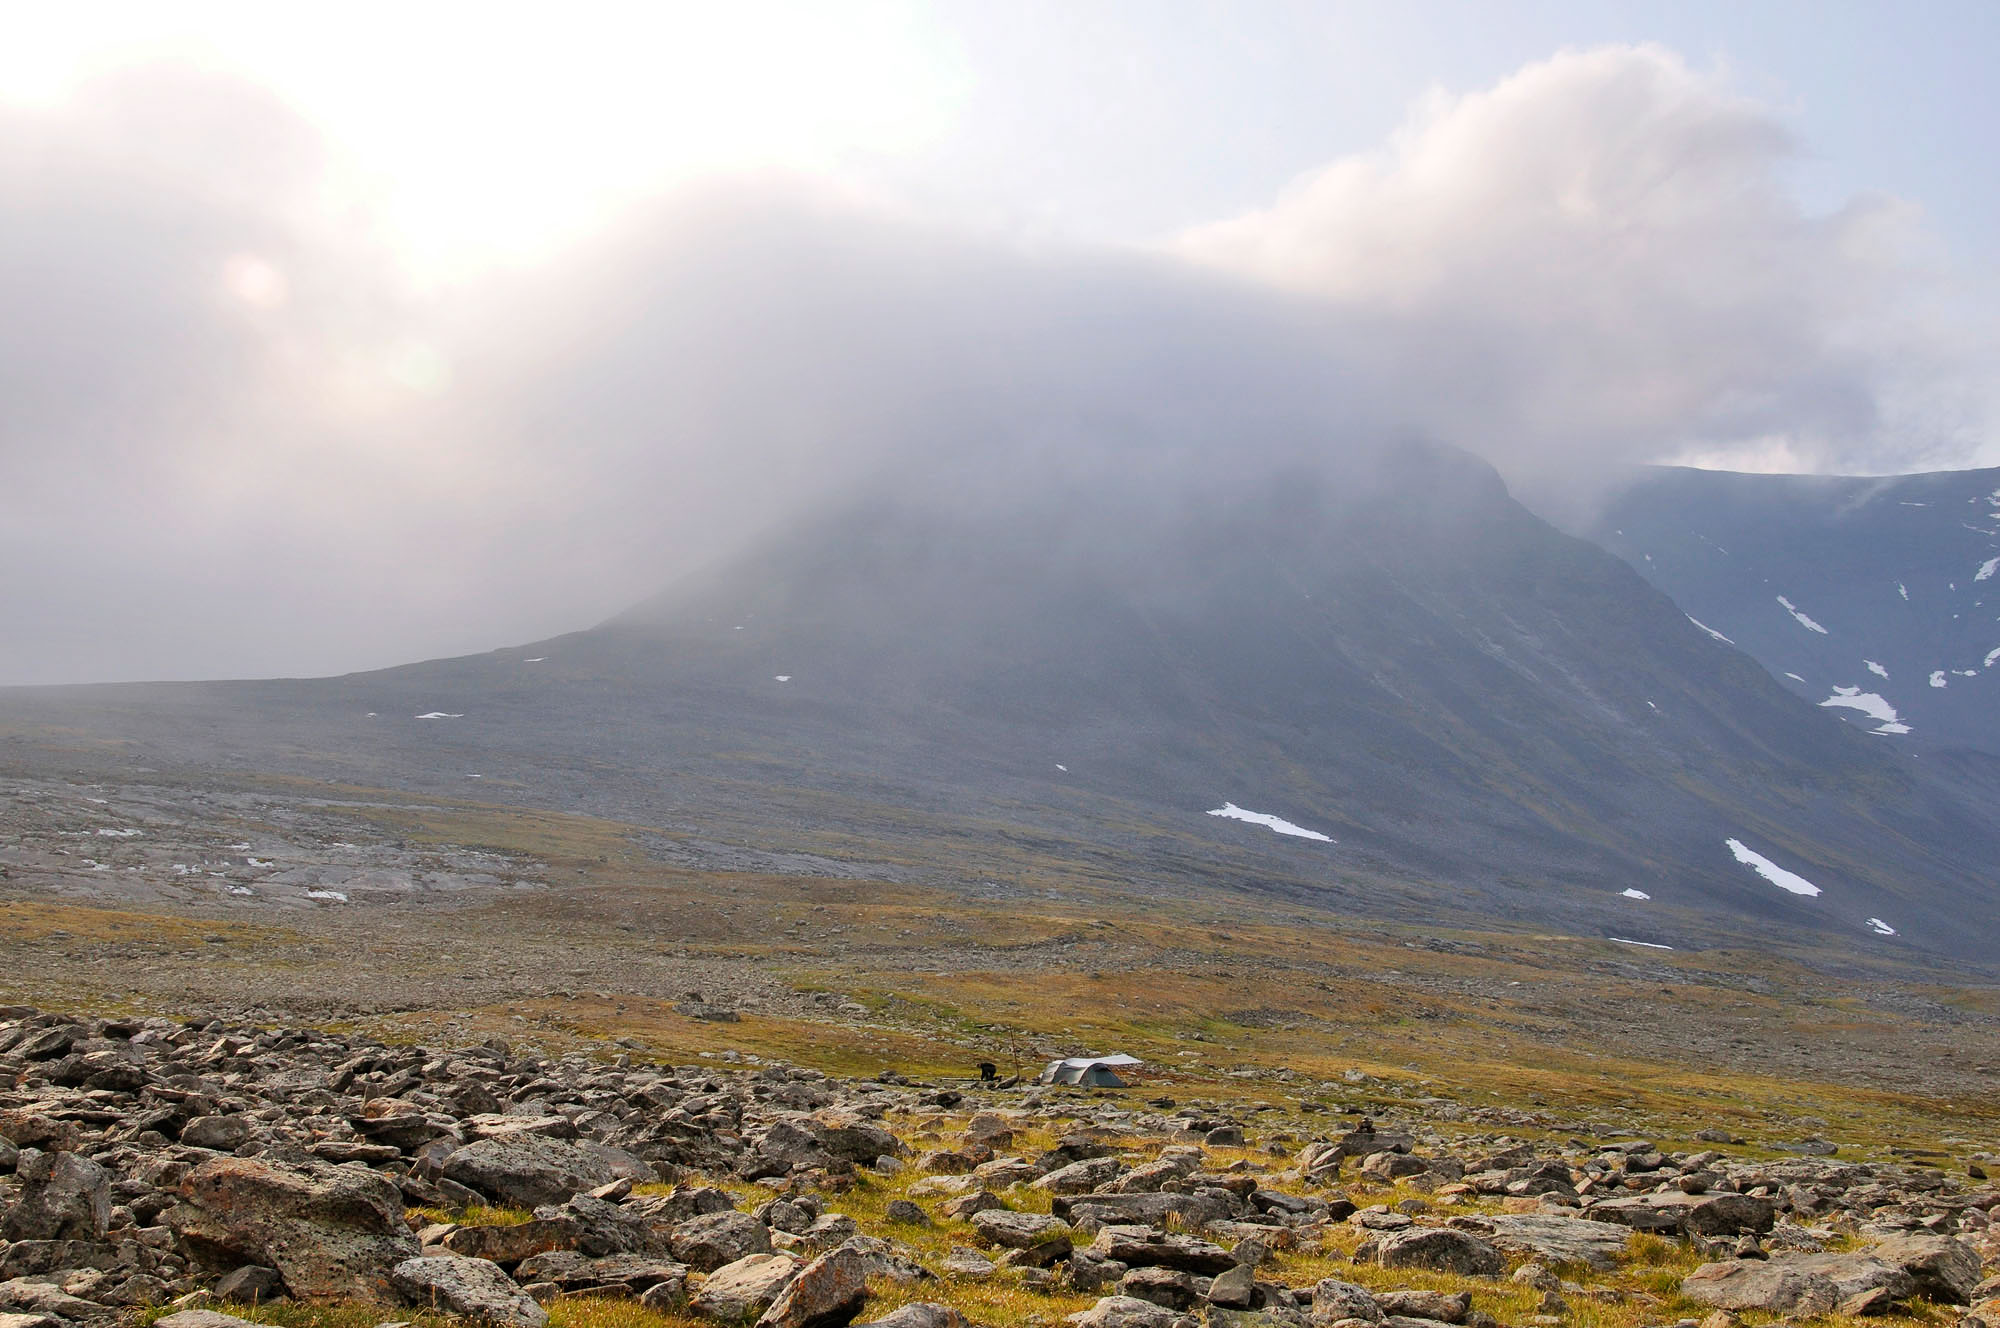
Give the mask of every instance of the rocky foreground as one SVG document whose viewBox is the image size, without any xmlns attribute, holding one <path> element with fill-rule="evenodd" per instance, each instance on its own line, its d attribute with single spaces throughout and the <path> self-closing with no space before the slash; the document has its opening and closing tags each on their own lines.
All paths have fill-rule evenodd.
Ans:
<svg viewBox="0 0 2000 1328">
<path fill-rule="evenodd" d="M 1680 1153 L 1631 1137 L 1551 1142 L 1469 1132 L 1446 1138 L 1418 1115 L 1325 1131 L 1277 1112 L 1046 1090 L 838 1080 L 792 1066 L 644 1065 L 628 1052 L 547 1060 L 495 1041 L 447 1050 L 384 1045 L 316 1030 L 226 1027 L 215 1021 L 81 1019 L 11 1007 L 0 1020 L 0 1328 L 99 1324 L 173 1305 L 167 1328 L 228 1328 L 211 1306 L 297 1301 L 378 1303 L 536 1328 L 572 1297 L 630 1297 L 667 1316 L 765 1328 L 830 1328 L 865 1320 L 908 1328 L 960 1328 L 970 1289 L 1002 1281 L 1031 1294 L 1101 1297 L 1070 1318 L 1080 1328 L 1498 1328 L 1494 1310 L 1538 1293 L 1525 1320 L 1539 1328 L 1569 1323 L 1573 1301 L 1625 1305 L 1630 1323 L 1666 1322 L 1686 1308 L 1808 1317 L 1955 1306 L 1967 1328 L 2000 1328 L 1998 1189 L 1928 1167 L 1811 1156 L 1759 1161 L 1719 1148 Z M 1645 1253 L 1686 1267 L 1677 1290 L 1655 1295 L 1595 1283 Z M 866 1230 L 840 1204 L 890 1182 L 899 1192 Z M 1286 1277 L 1284 1270 L 1336 1258 L 1355 1270 L 1346 1276 Z"/>
</svg>

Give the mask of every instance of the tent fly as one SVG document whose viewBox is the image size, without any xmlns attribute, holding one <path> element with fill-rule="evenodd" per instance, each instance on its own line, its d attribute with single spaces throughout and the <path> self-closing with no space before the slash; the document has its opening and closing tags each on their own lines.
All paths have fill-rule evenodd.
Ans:
<svg viewBox="0 0 2000 1328">
<path fill-rule="evenodd" d="M 1051 1061 L 1039 1077 L 1040 1083 L 1092 1087 L 1127 1087 L 1127 1083 L 1115 1071 L 1119 1068 L 1143 1064 L 1138 1058 L 1120 1053 L 1111 1055 L 1075 1057 Z"/>
</svg>

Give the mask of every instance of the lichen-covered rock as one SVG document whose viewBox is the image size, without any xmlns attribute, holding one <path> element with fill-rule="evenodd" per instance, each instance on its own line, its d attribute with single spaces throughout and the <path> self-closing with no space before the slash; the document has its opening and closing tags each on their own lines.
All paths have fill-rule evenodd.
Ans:
<svg viewBox="0 0 2000 1328">
<path fill-rule="evenodd" d="M 442 1175 L 503 1205 L 532 1209 L 562 1203 L 577 1194 L 620 1179 L 650 1179 L 650 1167 L 624 1151 L 589 1141 L 572 1142 L 533 1132 L 518 1132 L 477 1140 L 453 1151 L 443 1164 Z"/>
<path fill-rule="evenodd" d="M 1867 1252 L 1878 1258 L 1896 1265 L 1913 1278 L 1918 1293 L 1942 1303 L 1968 1305 L 1981 1283 L 1982 1265 L 1978 1253 L 1962 1240 L 1940 1235 L 1912 1234 L 1887 1238 L 1878 1242 Z"/>
<path fill-rule="evenodd" d="M 1381 1238 L 1375 1259 L 1384 1267 L 1414 1267 L 1466 1276 L 1498 1277 L 1505 1269 L 1505 1258 L 1495 1246 L 1466 1232 L 1448 1228 L 1421 1228 L 1391 1233 Z"/>
<path fill-rule="evenodd" d="M 314 1162 L 293 1167 L 234 1157 L 214 1159 L 195 1168 L 179 1185 L 180 1201 L 163 1216 L 188 1249 L 213 1265 L 230 1268 L 249 1263 L 276 1269 L 293 1295 L 303 1299 L 388 1300 L 395 1291 L 388 1274 L 398 1264 L 421 1253 L 403 1217 L 402 1195 L 389 1179 L 363 1168 Z"/>
<path fill-rule="evenodd" d="M 842 1328 L 856 1317 L 867 1298 L 868 1261 L 861 1252 L 842 1248 L 831 1251 L 805 1264 L 758 1320 L 757 1328 Z"/>
<path fill-rule="evenodd" d="M 1358 1320 L 1378 1324 L 1385 1314 L 1376 1299 L 1366 1288 L 1337 1279 L 1327 1278 L 1315 1283 L 1310 1315 L 1317 1328 L 1329 1328 L 1333 1324 L 1346 1320 Z"/>
<path fill-rule="evenodd" d="M 803 1265 L 795 1256 L 782 1253 L 763 1253 L 750 1255 L 715 1270 L 709 1274 L 689 1303 L 689 1308 L 696 1313 L 724 1324 L 745 1324 L 755 1321 L 771 1305 L 798 1274 Z"/>
<path fill-rule="evenodd" d="M 699 1271 L 713 1271 L 753 1255 L 771 1253 L 770 1231 L 749 1214 L 730 1210 L 692 1218 L 673 1228 L 669 1236 L 669 1246 L 675 1259 Z"/>
<path fill-rule="evenodd" d="M 412 1257 L 391 1269 L 391 1280 L 411 1306 L 443 1311 L 502 1328 L 547 1328 L 548 1314 L 497 1265 L 488 1261 L 451 1255 Z"/>
<path fill-rule="evenodd" d="M 1704 1265 L 1682 1280 L 1682 1293 L 1702 1303 L 1728 1310 L 1759 1310 L 1809 1317 L 1830 1313 L 1854 1297 L 1880 1289 L 1894 1302 L 1914 1293 L 1915 1281 L 1898 1266 L 1868 1255 L 1821 1255 L 1778 1256 L 1767 1260 L 1735 1260 Z"/>
<path fill-rule="evenodd" d="M 96 1240 L 103 1237 L 109 1226 L 111 1203 L 108 1174 L 95 1161 L 75 1153 L 22 1150 L 17 1160 L 17 1176 L 21 1186 L 21 1196 L 8 1210 L 0 1229 L 10 1241 L 43 1240 Z"/>
</svg>

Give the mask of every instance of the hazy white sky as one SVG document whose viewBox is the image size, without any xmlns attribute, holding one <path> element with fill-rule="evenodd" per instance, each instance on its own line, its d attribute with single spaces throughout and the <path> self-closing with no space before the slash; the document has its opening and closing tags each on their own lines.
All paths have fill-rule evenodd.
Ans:
<svg viewBox="0 0 2000 1328">
<path fill-rule="evenodd" d="M 1087 427 L 1155 438 L 1201 425 L 1210 446 L 1254 450 L 1256 431 L 1414 428 L 1483 452 L 1523 488 L 1638 458 L 1869 470 L 2000 461 L 1991 431 L 2000 185 L 1989 165 L 2000 8 L 1805 4 L 857 3 L 838 5 L 0 4 L 0 603 L 0 682 L 341 671 L 581 627 L 837 486 L 958 445 L 1053 448 Z"/>
</svg>

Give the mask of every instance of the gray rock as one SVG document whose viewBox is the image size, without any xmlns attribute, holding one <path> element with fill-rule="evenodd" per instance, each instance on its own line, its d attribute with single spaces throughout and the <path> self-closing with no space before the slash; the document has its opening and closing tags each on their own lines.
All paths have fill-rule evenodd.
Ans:
<svg viewBox="0 0 2000 1328">
<path fill-rule="evenodd" d="M 1913 1234 L 1892 1237 L 1876 1242 L 1867 1253 L 1899 1267 L 1914 1280 L 1917 1293 L 1943 1304 L 1970 1304 L 1980 1286 L 1983 1267 L 1979 1254 L 1964 1241 L 1948 1236 Z"/>
<path fill-rule="evenodd" d="M 861 1328 L 970 1328 L 969 1320 L 957 1310 L 945 1305 L 929 1302 L 914 1302 L 900 1307 L 881 1318 L 865 1324 Z"/>
<path fill-rule="evenodd" d="M 1091 1309 L 1067 1315 L 1066 1322 L 1076 1328 L 1173 1328 L 1178 1317 L 1175 1312 L 1147 1301 L 1125 1296 L 1102 1297 Z"/>
<path fill-rule="evenodd" d="M 1551 1214 L 1496 1214 L 1453 1217 L 1447 1225 L 1479 1236 L 1506 1253 L 1557 1263 L 1583 1263 L 1601 1270 L 1613 1268 L 1633 1234 L 1628 1226 Z"/>
<path fill-rule="evenodd" d="M 731 1210 L 693 1218 L 674 1227 L 667 1239 L 674 1258 L 699 1271 L 714 1271 L 750 1256 L 771 1253 L 769 1230 L 747 1213 Z"/>
<path fill-rule="evenodd" d="M 115 1316 L 115 1311 L 67 1293 L 59 1287 L 34 1279 L 20 1278 L 0 1282 L 0 1311 L 49 1316 L 65 1321 L 86 1322 L 109 1319 Z"/>
<path fill-rule="evenodd" d="M 171 1328 L 256 1328 L 252 1321 L 207 1309 L 184 1309 L 155 1320 L 155 1324 L 167 1324 Z"/>
<path fill-rule="evenodd" d="M 719 1268 L 709 1274 L 689 1303 L 692 1312 L 725 1324 L 741 1324 L 754 1321 L 774 1302 L 802 1267 L 802 1262 L 790 1254 L 752 1254 Z"/>
<path fill-rule="evenodd" d="M 1391 1233 L 1381 1238 L 1375 1260 L 1385 1267 L 1417 1267 L 1466 1276 L 1498 1277 L 1505 1269 L 1505 1259 L 1497 1247 L 1466 1232 L 1448 1228 L 1423 1228 Z"/>
<path fill-rule="evenodd" d="M 1389 1321 L 1401 1318 L 1456 1325 L 1464 1323 L 1472 1308 L 1472 1298 L 1467 1292 L 1447 1293 L 1428 1290 L 1400 1290 L 1380 1293 L 1375 1298 Z"/>
<path fill-rule="evenodd" d="M 1072 1233 L 1068 1224 L 1052 1216 L 999 1209 L 987 1209 L 972 1214 L 971 1225 L 990 1243 L 1011 1249 L 1036 1249 L 1059 1240 L 1067 1243 Z"/>
<path fill-rule="evenodd" d="M 244 1265 L 231 1271 L 214 1284 L 213 1293 L 220 1299 L 253 1305 L 271 1300 L 284 1294 L 284 1284 L 277 1270 L 259 1265 Z"/>
<path fill-rule="evenodd" d="M 1163 1267 L 1212 1276 L 1238 1266 L 1235 1257 L 1218 1245 L 1197 1238 L 1163 1232 L 1147 1226 L 1113 1224 L 1101 1227 L 1088 1249 L 1094 1257 L 1120 1262 L 1132 1267 Z"/>
<path fill-rule="evenodd" d="M 1210 1285 L 1206 1298 L 1210 1304 L 1228 1309 L 1250 1309 L 1255 1307 L 1259 1297 L 1254 1267 L 1239 1264 L 1215 1276 Z"/>
<path fill-rule="evenodd" d="M 391 1280 L 410 1305 L 439 1310 L 505 1328 L 547 1328 L 548 1314 L 503 1271 L 491 1262 L 452 1255 L 433 1255 L 404 1260 L 391 1270 Z"/>
<path fill-rule="evenodd" d="M 481 1139 L 453 1151 L 443 1165 L 443 1175 L 504 1205 L 530 1209 L 562 1203 L 575 1195 L 622 1178 L 647 1178 L 651 1171 L 643 1162 L 619 1150 L 589 1141 L 571 1142 L 538 1133 L 522 1132 Z"/>
<path fill-rule="evenodd" d="M 21 1184 L 20 1198 L 10 1207 L 0 1228 L 8 1240 L 99 1240 L 108 1230 L 111 1206 L 109 1174 L 93 1160 L 76 1153 L 23 1150 L 18 1157 L 17 1176 Z"/>
<path fill-rule="evenodd" d="M 1073 1195 L 1088 1193 L 1117 1178 L 1124 1169 L 1124 1165 L 1116 1157 L 1098 1157 L 1075 1162 L 1043 1175 L 1031 1183 L 1031 1188 L 1045 1190 L 1054 1194 Z"/>
<path fill-rule="evenodd" d="M 403 1196 L 387 1178 L 363 1168 L 311 1162 L 292 1168 L 261 1160 L 224 1157 L 200 1164 L 180 1184 L 181 1201 L 162 1216 L 192 1253 L 206 1262 L 223 1267 L 256 1264 L 277 1269 L 291 1294 L 304 1299 L 388 1299 L 393 1288 L 388 1276 L 395 1265 L 422 1252 L 403 1218 Z"/>
<path fill-rule="evenodd" d="M 940 1266 L 944 1272 L 952 1276 L 976 1280 L 982 1280 L 993 1275 L 996 1270 L 995 1263 L 984 1254 L 972 1248 L 955 1246 L 948 1253 Z"/>
<path fill-rule="evenodd" d="M 869 1260 L 859 1251 L 841 1248 L 820 1256 L 804 1266 L 757 1321 L 757 1328 L 843 1328 L 855 1318 L 866 1301 Z"/>
<path fill-rule="evenodd" d="M 1191 1309 L 1199 1297 L 1191 1274 L 1178 1270 L 1158 1267 L 1132 1268 L 1119 1278 L 1117 1288 L 1120 1295 L 1142 1300 L 1176 1311 Z"/>
<path fill-rule="evenodd" d="M 1766 1260 L 1737 1260 L 1704 1265 L 1683 1279 L 1682 1293 L 1702 1303 L 1728 1310 L 1754 1309 L 1810 1317 L 1827 1314 L 1854 1297 L 1881 1287 L 1893 1301 L 1914 1293 L 1915 1280 L 1894 1264 L 1865 1255 L 1819 1255 L 1783 1255 Z"/>
<path fill-rule="evenodd" d="M 252 1133 L 250 1123 L 239 1116 L 204 1116 L 192 1119 L 181 1129 L 180 1142 L 187 1146 L 231 1153 L 250 1140 Z"/>
<path fill-rule="evenodd" d="M 1382 1320 L 1385 1314 L 1371 1292 L 1361 1286 L 1329 1277 L 1316 1283 L 1313 1291 L 1311 1317 L 1317 1328 L 1329 1328 L 1334 1323 L 1352 1319 L 1375 1323 Z"/>
</svg>

